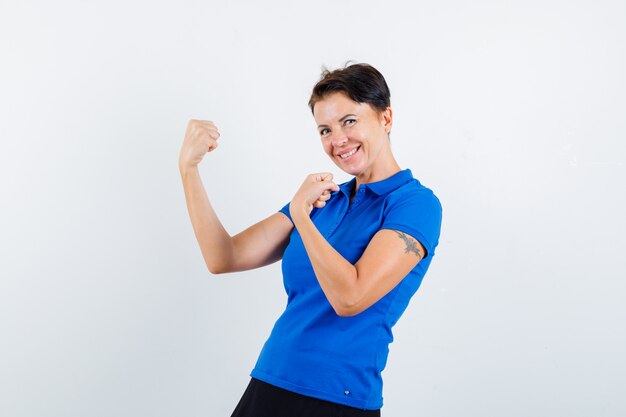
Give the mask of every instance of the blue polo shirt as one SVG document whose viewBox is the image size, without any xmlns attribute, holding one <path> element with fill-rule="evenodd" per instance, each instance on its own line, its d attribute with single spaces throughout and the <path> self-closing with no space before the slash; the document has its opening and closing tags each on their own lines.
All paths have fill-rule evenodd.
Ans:
<svg viewBox="0 0 626 417">
<path fill-rule="evenodd" d="M 405 169 L 384 180 L 366 184 L 361 184 L 351 204 L 349 198 L 356 184 L 356 178 L 342 184 L 321 209 L 313 208 L 310 218 L 329 243 L 352 265 L 358 261 L 374 234 L 383 228 L 401 231 L 419 240 L 426 250 L 426 255 L 402 281 L 386 295 L 366 310 L 352 317 L 339 317 L 328 301 L 319 284 L 297 229 L 293 229 L 282 260 L 283 281 L 288 297 L 286 309 L 277 321 L 260 354 L 251 376 L 284 389 L 305 395 L 362 409 L 378 410 L 383 405 L 381 373 L 387 363 L 388 345 L 393 341 L 392 328 L 406 308 L 412 296 L 418 289 L 435 253 L 440 233 L 442 209 L 439 201 L 432 191 L 415 179 L 409 169 Z M 291 219 L 288 202 L 280 211 Z"/>
</svg>

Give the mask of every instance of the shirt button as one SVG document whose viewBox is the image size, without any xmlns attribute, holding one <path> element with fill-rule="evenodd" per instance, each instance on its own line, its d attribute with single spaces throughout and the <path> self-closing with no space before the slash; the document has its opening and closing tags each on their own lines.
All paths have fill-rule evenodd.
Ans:
<svg viewBox="0 0 626 417">
<path fill-rule="evenodd" d="M 364 192 L 364 188 L 360 188 L 359 191 L 360 192 Z"/>
<path fill-rule="evenodd" d="M 344 395 L 349 395 L 350 393 L 350 391 L 349 390 L 345 390 L 344 393 Z"/>
</svg>

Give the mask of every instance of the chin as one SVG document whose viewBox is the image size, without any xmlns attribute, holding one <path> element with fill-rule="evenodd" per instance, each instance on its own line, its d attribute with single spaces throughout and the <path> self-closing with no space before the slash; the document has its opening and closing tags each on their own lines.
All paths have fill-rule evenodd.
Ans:
<svg viewBox="0 0 626 417">
<path fill-rule="evenodd" d="M 344 166 L 337 164 L 336 164 L 342 171 L 350 175 L 354 176 L 358 176 L 362 171 L 360 168 L 356 167 L 351 167 L 347 168 Z"/>
<path fill-rule="evenodd" d="M 338 168 L 344 172 L 353 176 L 356 176 L 360 174 L 365 170 L 363 166 L 364 160 L 354 161 L 358 163 L 348 165 L 339 160 L 333 156 L 329 155 L 334 163 Z"/>
</svg>

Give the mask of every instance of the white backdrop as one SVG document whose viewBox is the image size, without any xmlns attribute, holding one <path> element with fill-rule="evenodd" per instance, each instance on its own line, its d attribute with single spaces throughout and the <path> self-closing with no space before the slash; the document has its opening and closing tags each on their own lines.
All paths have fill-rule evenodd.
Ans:
<svg viewBox="0 0 626 417">
<path fill-rule="evenodd" d="M 290 200 L 306 174 L 329 169 L 340 183 L 348 179 L 324 155 L 306 102 L 323 64 L 335 69 L 349 59 L 372 64 L 384 74 L 391 89 L 395 120 L 391 142 L 399 163 L 438 195 L 443 205 L 443 227 L 437 254 L 421 287 L 396 328 L 385 377 L 384 417 L 451 416 L 616 416 L 626 414 L 625 272 L 626 84 L 626 3 L 622 1 L 500 1 L 380 2 L 366 1 L 266 2 L 44 1 L 0 0 L 0 415 L 4 417 L 229 416 L 244 390 L 261 347 L 286 302 L 278 263 L 259 270 L 213 277 L 206 271 L 187 216 L 176 160 L 188 119 L 212 119 L 221 130 L 220 148 L 206 157 L 200 169 L 211 201 L 231 235 L 274 212 Z"/>
</svg>

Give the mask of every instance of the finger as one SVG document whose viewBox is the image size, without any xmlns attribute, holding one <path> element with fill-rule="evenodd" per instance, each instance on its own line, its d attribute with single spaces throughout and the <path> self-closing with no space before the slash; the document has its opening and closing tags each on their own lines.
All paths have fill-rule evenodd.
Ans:
<svg viewBox="0 0 626 417">
<path fill-rule="evenodd" d="M 193 120 L 193 119 L 189 121 L 188 125 L 187 130 L 197 131 L 208 130 L 217 130 L 217 126 L 212 122 L 211 121 L 199 120 Z"/>
<path fill-rule="evenodd" d="M 339 191 L 339 187 L 332 181 L 325 181 L 320 184 L 323 185 L 325 191 Z"/>
<path fill-rule="evenodd" d="M 206 126 L 202 126 L 202 129 L 210 133 L 215 133 L 219 134 L 219 129 L 214 125 L 210 125 Z"/>
<path fill-rule="evenodd" d="M 216 127 L 215 123 L 213 121 L 207 120 L 192 120 L 193 124 L 200 126 L 211 127 Z"/>
<path fill-rule="evenodd" d="M 311 176 L 315 179 L 313 180 L 320 182 L 328 180 L 332 180 L 333 176 L 332 177 L 332 173 L 324 172 L 322 173 L 312 174 Z"/>
<path fill-rule="evenodd" d="M 216 132 L 219 130 L 216 125 L 212 122 L 208 121 L 195 121 L 189 123 L 189 128 L 190 128 L 197 131 L 212 131 Z"/>
</svg>

